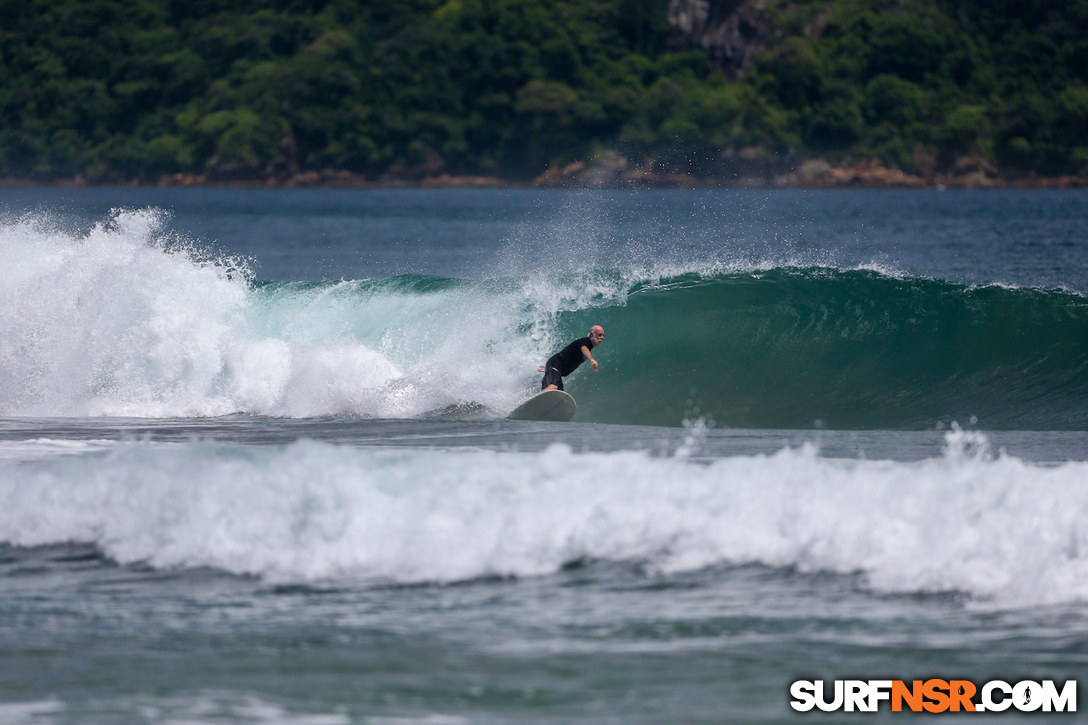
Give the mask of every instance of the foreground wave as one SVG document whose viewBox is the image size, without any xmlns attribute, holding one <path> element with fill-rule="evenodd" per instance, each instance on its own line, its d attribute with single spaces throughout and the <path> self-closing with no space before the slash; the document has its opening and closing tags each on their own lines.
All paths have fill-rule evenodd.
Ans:
<svg viewBox="0 0 1088 725">
<path fill-rule="evenodd" d="M 503 416 L 538 386 L 536 367 L 558 346 L 598 323 L 609 330 L 599 375 L 579 370 L 567 386 L 579 400 L 580 421 L 674 425 L 701 416 L 726 427 L 928 429 L 939 423 L 972 421 L 987 429 L 1088 430 L 1088 299 L 1073 292 L 957 284 L 867 270 L 763 265 L 685 269 L 590 270 L 582 274 L 466 281 L 414 276 L 319 283 L 257 283 L 239 261 L 210 257 L 163 235 L 161 214 L 119 211 L 84 236 L 52 231 L 33 218 L 0 224 L 0 416 L 212 416 L 236 413 L 299 417 L 338 415 L 397 418 L 464 413 Z"/>
<path fill-rule="evenodd" d="M 210 567 L 278 582 L 448 582 L 492 576 L 530 576 L 554 573 L 573 560 L 637 561 L 652 570 L 675 572 L 753 563 L 807 572 L 862 573 L 868 586 L 882 592 L 961 592 L 1005 606 L 1088 600 L 1087 464 L 1078 461 L 1045 468 L 989 451 L 981 434 L 954 432 L 942 456 L 912 463 L 821 458 L 810 445 L 767 456 L 741 456 L 700 464 L 681 457 L 655 458 L 639 452 L 575 453 L 562 445 L 534 454 L 475 451 L 376 451 L 305 441 L 260 450 L 201 441 L 182 447 L 140 442 L 121 443 L 109 451 L 20 462 L 0 460 L 0 541 L 20 547 L 89 541 L 118 562 L 165 568 Z"/>
</svg>

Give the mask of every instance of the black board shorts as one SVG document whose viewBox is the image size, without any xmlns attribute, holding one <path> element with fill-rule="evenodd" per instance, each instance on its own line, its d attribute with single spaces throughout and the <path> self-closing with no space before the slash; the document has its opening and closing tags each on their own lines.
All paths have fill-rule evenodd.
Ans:
<svg viewBox="0 0 1088 725">
<path fill-rule="evenodd" d="M 545 365 L 545 371 L 541 387 L 542 390 L 553 384 L 556 385 L 558 390 L 564 390 L 563 381 L 557 365 L 551 364 L 551 360 Z"/>
</svg>

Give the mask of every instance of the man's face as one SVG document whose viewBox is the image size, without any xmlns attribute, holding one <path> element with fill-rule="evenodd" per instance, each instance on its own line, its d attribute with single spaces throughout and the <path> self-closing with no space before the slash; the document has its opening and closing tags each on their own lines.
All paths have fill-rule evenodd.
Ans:
<svg viewBox="0 0 1088 725">
<path fill-rule="evenodd" d="M 603 329 L 597 328 L 591 330 L 589 334 L 590 339 L 595 345 L 599 345 L 603 341 L 604 337 L 604 333 Z"/>
</svg>

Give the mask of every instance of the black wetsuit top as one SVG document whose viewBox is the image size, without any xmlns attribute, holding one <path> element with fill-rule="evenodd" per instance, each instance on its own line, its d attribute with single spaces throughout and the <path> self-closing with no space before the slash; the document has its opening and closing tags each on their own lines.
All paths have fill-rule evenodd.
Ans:
<svg viewBox="0 0 1088 725">
<path fill-rule="evenodd" d="M 594 345 L 589 337 L 584 337 L 570 343 L 560 351 L 554 355 L 548 360 L 547 367 L 558 367 L 561 376 L 566 376 L 572 373 L 585 359 L 581 349 L 584 346 L 592 351 Z"/>
</svg>

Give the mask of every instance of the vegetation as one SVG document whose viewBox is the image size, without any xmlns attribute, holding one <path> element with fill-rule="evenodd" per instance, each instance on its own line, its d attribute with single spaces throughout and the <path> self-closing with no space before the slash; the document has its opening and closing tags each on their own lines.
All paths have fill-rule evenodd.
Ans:
<svg viewBox="0 0 1088 725">
<path fill-rule="evenodd" d="M 81 173 L 92 181 L 151 179 L 168 172 L 211 173 L 219 178 L 254 178 L 322 168 L 413 178 L 440 173 L 530 177 L 549 167 L 616 149 L 636 162 L 662 169 L 718 174 L 740 150 L 769 155 L 875 158 L 908 171 L 924 164 L 948 167 L 965 154 L 978 155 L 1016 174 L 1088 174 L 1088 0 L 762 0 L 765 50 L 732 81 L 699 50 L 677 50 L 663 0 L 0 0 L 0 176 L 54 179 Z"/>
</svg>

